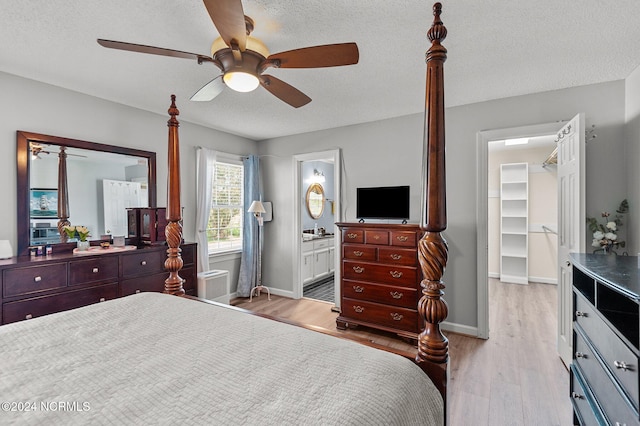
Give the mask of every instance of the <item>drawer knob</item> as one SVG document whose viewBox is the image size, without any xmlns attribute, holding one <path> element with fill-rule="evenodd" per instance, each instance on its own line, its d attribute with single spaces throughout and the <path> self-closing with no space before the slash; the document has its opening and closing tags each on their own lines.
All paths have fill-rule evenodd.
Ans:
<svg viewBox="0 0 640 426">
<path fill-rule="evenodd" d="M 616 369 L 621 369 L 624 371 L 631 371 L 633 370 L 631 366 L 627 364 L 623 361 L 620 361 L 614 360 L 614 365 Z"/>
<path fill-rule="evenodd" d="M 577 399 L 584 399 L 584 396 L 579 394 L 575 392 L 572 392 L 571 394 L 572 398 Z"/>
<path fill-rule="evenodd" d="M 353 288 L 356 293 L 360 293 L 364 292 L 364 287 L 356 285 L 354 285 Z"/>
<path fill-rule="evenodd" d="M 403 319 L 403 315 L 398 313 L 394 313 L 396 312 L 390 314 L 392 319 L 395 321 L 399 321 Z"/>
<path fill-rule="evenodd" d="M 361 306 L 357 305 L 356 305 L 354 306 L 353 307 L 353 308 L 356 313 L 360 313 L 364 312 L 365 308 Z"/>
<path fill-rule="evenodd" d="M 140 293 L 140 290 L 138 289 L 137 288 L 135 292 L 136 294 Z"/>
<path fill-rule="evenodd" d="M 575 313 L 576 317 L 584 317 L 584 318 L 588 317 L 588 314 L 584 312 L 580 311 L 576 311 Z"/>
<path fill-rule="evenodd" d="M 25 319 L 32 319 L 33 317 L 33 315 L 31 314 L 27 314 L 25 317 Z"/>
<path fill-rule="evenodd" d="M 99 271 L 100 270 L 96 267 L 97 268 L 93 268 L 92 271 L 94 273 L 98 273 Z"/>
<path fill-rule="evenodd" d="M 354 250 L 353 253 L 356 257 L 361 257 L 363 254 L 363 252 L 361 251 Z"/>
<path fill-rule="evenodd" d="M 147 264 L 147 263 L 144 259 L 142 262 L 141 260 L 141 265 L 144 266 L 148 265 Z"/>
<path fill-rule="evenodd" d="M 403 293 L 395 291 L 391 292 L 390 291 L 390 296 L 391 295 L 393 299 L 401 299 L 403 297 Z"/>
<path fill-rule="evenodd" d="M 34 281 L 36 282 L 40 282 L 42 280 L 41 276 L 36 276 L 35 278 L 34 276 Z"/>
<path fill-rule="evenodd" d="M 355 233 L 348 233 L 347 236 L 349 239 L 355 239 L 357 236 L 357 234 Z"/>
<path fill-rule="evenodd" d="M 575 355 L 576 358 L 580 358 L 587 359 L 587 355 L 581 352 L 576 352 Z"/>
<path fill-rule="evenodd" d="M 408 239 L 408 237 L 407 236 L 399 235 L 401 236 L 397 236 L 397 240 L 402 242 L 406 242 Z"/>
<path fill-rule="evenodd" d="M 380 238 L 380 236 L 378 235 L 374 235 L 374 237 L 372 237 L 376 240 L 379 240 Z"/>
<path fill-rule="evenodd" d="M 398 254 L 390 254 L 390 257 L 394 260 L 400 260 L 402 257 L 402 255 Z"/>
<path fill-rule="evenodd" d="M 399 271 L 390 271 L 390 275 L 394 278 L 401 278 L 403 275 L 403 273 Z"/>
<path fill-rule="evenodd" d="M 354 272 L 359 274 L 364 272 L 364 268 L 359 266 L 353 266 L 353 268 Z"/>
<path fill-rule="evenodd" d="M 99 299 L 99 302 L 104 302 L 106 299 L 103 297 Z"/>
</svg>

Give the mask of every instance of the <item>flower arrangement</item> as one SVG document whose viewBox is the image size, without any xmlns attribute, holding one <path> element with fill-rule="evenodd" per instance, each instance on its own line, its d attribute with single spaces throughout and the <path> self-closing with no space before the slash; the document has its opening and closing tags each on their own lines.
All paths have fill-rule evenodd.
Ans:
<svg viewBox="0 0 640 426">
<path fill-rule="evenodd" d="M 87 227 L 78 225 L 79 226 L 75 226 L 68 225 L 63 228 L 65 232 L 69 238 L 77 238 L 81 241 L 85 242 L 90 235 L 90 233 Z"/>
<path fill-rule="evenodd" d="M 623 224 L 622 219 L 622 214 L 628 213 L 628 202 L 625 198 L 620 204 L 616 212 L 615 216 L 613 216 L 608 212 L 602 212 L 600 217 L 604 218 L 604 222 L 600 224 L 596 218 L 587 218 L 587 224 L 593 235 L 592 247 L 596 247 L 596 250 L 602 250 L 606 253 L 619 247 L 625 247 L 625 241 L 619 241 L 617 232 Z"/>
</svg>

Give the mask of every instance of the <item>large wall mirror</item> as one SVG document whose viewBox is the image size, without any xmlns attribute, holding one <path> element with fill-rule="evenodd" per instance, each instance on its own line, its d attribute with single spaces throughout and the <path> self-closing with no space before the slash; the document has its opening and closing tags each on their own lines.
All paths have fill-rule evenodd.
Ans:
<svg viewBox="0 0 640 426">
<path fill-rule="evenodd" d="M 17 211 L 18 255 L 27 255 L 29 246 L 41 244 L 55 244 L 58 249 L 64 248 L 65 241 L 60 238 L 56 225 L 65 217 L 71 225 L 81 225 L 89 228 L 91 239 L 99 239 L 101 235 L 108 234 L 115 236 L 126 235 L 126 208 L 156 206 L 156 154 L 152 152 L 53 136 L 17 131 Z"/>
</svg>

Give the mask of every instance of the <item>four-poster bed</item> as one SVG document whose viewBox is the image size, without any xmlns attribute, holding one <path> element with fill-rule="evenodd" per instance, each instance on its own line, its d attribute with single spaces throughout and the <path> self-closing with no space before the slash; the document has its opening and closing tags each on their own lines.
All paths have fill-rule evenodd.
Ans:
<svg viewBox="0 0 640 426">
<path fill-rule="evenodd" d="M 167 227 L 166 294 L 143 293 L 0 327 L 0 361 L 4 372 L 0 390 L 3 400 L 2 420 L 31 422 L 96 423 L 134 422 L 145 423 L 260 424 L 444 424 L 448 362 L 448 342 L 439 329 L 447 314 L 442 278 L 447 259 L 447 245 L 440 233 L 446 228 L 445 187 L 443 65 L 447 52 L 440 44 L 447 32 L 440 19 L 441 4 L 434 4 L 434 22 L 427 35 L 433 44 L 427 53 L 427 88 L 425 109 L 424 237 L 419 244 L 419 260 L 424 279 L 418 309 L 426 327 L 418 337 L 418 355 L 382 347 L 367 341 L 347 341 L 336 332 L 295 324 L 234 308 L 185 296 L 179 272 L 182 266 L 180 243 L 182 239 L 179 170 L 178 111 L 173 95 L 170 109 L 169 132 Z"/>
</svg>

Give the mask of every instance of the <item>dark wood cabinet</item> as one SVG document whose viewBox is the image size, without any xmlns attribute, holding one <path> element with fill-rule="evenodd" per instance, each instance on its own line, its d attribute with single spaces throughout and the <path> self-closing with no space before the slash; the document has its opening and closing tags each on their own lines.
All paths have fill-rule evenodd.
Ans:
<svg viewBox="0 0 640 426">
<path fill-rule="evenodd" d="M 142 247 L 136 250 L 124 251 L 104 254 L 86 255 L 59 254 L 34 258 L 18 257 L 0 261 L 0 272 L 2 292 L 0 294 L 0 317 L 3 324 L 19 321 L 87 305 L 144 291 L 163 292 L 164 282 L 168 275 L 164 268 L 167 247 L 158 245 Z M 197 285 L 196 244 L 184 244 L 182 248 L 183 268 L 179 274 L 185 281 L 183 285 L 186 293 L 190 295 L 196 295 Z"/>
<path fill-rule="evenodd" d="M 163 244 L 165 240 L 165 229 L 167 225 L 166 208 L 127 208 L 128 224 L 128 237 L 139 244 Z"/>
<path fill-rule="evenodd" d="M 640 328 L 640 286 L 637 257 L 573 254 L 573 358 L 571 368 L 570 390 L 574 411 L 574 424 L 587 425 L 595 424 L 626 425 L 640 425 L 639 408 L 640 384 L 638 371 Z"/>
<path fill-rule="evenodd" d="M 417 244 L 422 235 L 422 231 L 418 225 L 403 225 L 348 223 L 338 223 L 341 233 L 341 312 L 336 321 L 338 329 L 362 325 L 396 333 L 401 336 L 416 340 L 421 325 L 417 310 L 422 274 L 418 264 Z"/>
</svg>

